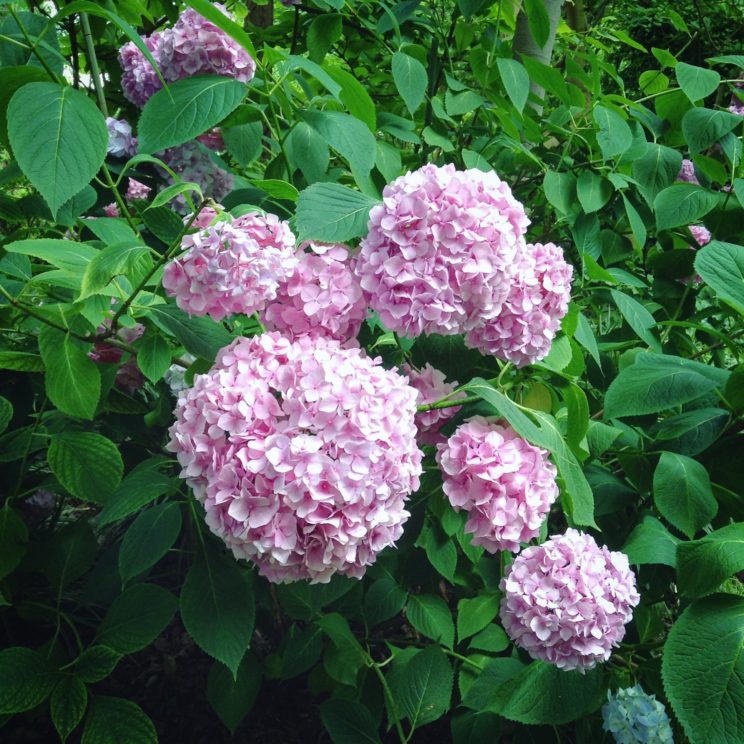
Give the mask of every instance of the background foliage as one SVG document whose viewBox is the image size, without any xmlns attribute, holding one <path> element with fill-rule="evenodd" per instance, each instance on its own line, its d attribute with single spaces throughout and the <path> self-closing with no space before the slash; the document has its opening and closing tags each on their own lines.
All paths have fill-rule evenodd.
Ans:
<svg viewBox="0 0 744 744">
<path fill-rule="evenodd" d="M 0 724 L 6 741 L 82 738 L 83 742 L 217 741 L 233 732 L 255 741 L 329 737 L 334 743 L 409 740 L 602 741 L 600 709 L 608 690 L 637 683 L 669 705 L 678 741 L 740 741 L 744 734 L 742 675 L 744 535 L 742 427 L 744 408 L 744 190 L 741 116 L 728 111 L 744 61 L 735 48 L 740 2 L 720 2 L 705 16 L 690 4 L 589 3 L 565 8 L 551 65 L 514 53 L 512 42 L 520 3 L 473 0 L 383 3 L 315 0 L 294 8 L 227 4 L 241 22 L 225 28 L 260 64 L 248 87 L 228 78 L 191 78 L 154 97 L 141 115 L 121 95 L 117 49 L 137 32 L 148 33 L 175 19 L 182 6 L 160 0 L 108 0 L 104 3 L 3 3 L 0 9 L 0 184 L 0 379 L 0 499 Z M 531 441 L 552 451 L 561 475 L 561 497 L 544 532 L 579 526 L 630 557 L 643 598 L 621 647 L 608 664 L 583 676 L 530 661 L 511 644 L 497 622 L 499 580 L 508 558 L 474 548 L 444 496 L 431 452 L 402 540 L 359 580 L 335 579 L 326 585 L 271 585 L 231 558 L 205 528 L 202 513 L 163 448 L 175 401 L 166 378 L 174 363 L 191 379 L 232 337 L 257 332 L 254 321 L 240 316 L 219 324 L 183 314 L 160 288 L 160 268 L 184 231 L 172 200 L 201 197 L 192 186 L 165 187 L 154 155 L 221 124 L 227 151 L 218 163 L 234 175 L 234 189 L 222 202 L 236 214 L 256 206 L 291 220 L 300 238 L 356 243 L 385 183 L 427 161 L 497 171 L 528 209 L 531 240 L 558 242 L 575 268 L 573 303 L 548 359 L 517 372 L 465 348 L 460 338 L 399 338 L 370 321 L 359 339 L 391 364 L 429 362 L 468 387 L 472 399 L 452 425 L 474 413 L 499 414 Z M 114 363 L 96 363 L 88 356 L 113 296 L 118 327 L 145 324 L 145 335 L 131 343 L 107 337 L 123 353 Z M 136 122 L 140 154 L 128 160 L 106 157 L 107 133 L 102 110 Z M 537 0 L 523 3 L 535 40 L 551 36 L 545 5 Z M 122 197 L 126 175 L 152 185 L 156 198 L 126 205 Z M 134 392 L 115 385 L 117 370 L 134 359 L 147 382 Z M 693 159 L 699 185 L 677 181 L 683 157 Z M 713 239 L 700 249 L 688 227 L 705 223 Z M 116 193 L 123 218 L 101 217 Z"/>
</svg>

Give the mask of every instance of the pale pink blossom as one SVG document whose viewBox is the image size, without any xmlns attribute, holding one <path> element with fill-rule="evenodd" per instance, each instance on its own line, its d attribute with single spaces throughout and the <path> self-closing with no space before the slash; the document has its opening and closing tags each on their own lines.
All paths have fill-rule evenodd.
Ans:
<svg viewBox="0 0 744 744">
<path fill-rule="evenodd" d="M 111 218 L 121 217 L 120 213 L 119 208 L 116 202 L 113 202 L 109 204 L 104 206 L 103 208 L 104 216 Z"/>
<path fill-rule="evenodd" d="M 128 186 L 126 194 L 127 201 L 144 200 L 148 198 L 149 194 L 152 189 L 148 186 L 133 178 L 128 178 Z"/>
</svg>

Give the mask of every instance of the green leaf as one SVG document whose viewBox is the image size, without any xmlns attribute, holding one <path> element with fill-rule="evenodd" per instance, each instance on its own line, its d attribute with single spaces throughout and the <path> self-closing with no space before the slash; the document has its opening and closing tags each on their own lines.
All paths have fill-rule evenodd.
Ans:
<svg viewBox="0 0 744 744">
<path fill-rule="evenodd" d="M 152 267 L 152 259 L 150 255 L 150 250 L 147 246 L 137 243 L 117 243 L 108 246 L 98 253 L 88 264 L 82 278 L 80 294 L 78 299 L 83 299 L 104 289 L 114 276 L 125 275 L 133 284 Z"/>
<path fill-rule="evenodd" d="M 407 108 L 413 116 L 424 100 L 428 83 L 428 77 L 425 67 L 416 59 L 402 52 L 395 52 L 392 58 L 392 72 L 395 85 Z"/>
<path fill-rule="evenodd" d="M 719 141 L 727 134 L 741 124 L 742 117 L 724 110 L 715 110 L 698 107 L 693 107 L 685 113 L 681 124 L 683 134 L 691 152 L 695 154 L 704 151 Z"/>
<path fill-rule="evenodd" d="M 605 399 L 605 418 L 641 415 L 663 411 L 696 400 L 718 387 L 722 389 L 728 377 L 726 372 L 702 364 L 672 356 L 644 353 L 638 355 L 634 364 L 625 367 L 609 386 Z"/>
<path fill-rule="evenodd" d="M 645 245 L 647 237 L 647 230 L 643 220 L 637 210 L 623 192 L 622 196 L 625 209 L 631 229 L 637 245 L 638 249 L 643 249 Z"/>
<path fill-rule="evenodd" d="M 154 725 L 150 719 L 136 703 L 117 697 L 97 696 L 92 699 L 83 732 L 81 744 L 158 744 L 158 739 Z"/>
<path fill-rule="evenodd" d="M 703 281 L 713 289 L 720 299 L 734 307 L 738 312 L 744 315 L 744 246 L 718 241 L 712 241 L 697 252 L 694 265 L 696 272 L 702 277 Z"/>
<path fill-rule="evenodd" d="M 577 183 L 577 195 L 580 203 L 583 209 L 586 213 L 590 213 L 598 211 L 608 202 L 612 195 L 613 191 L 612 185 L 604 178 L 590 170 L 584 169 L 579 176 Z"/>
<path fill-rule="evenodd" d="M 29 558 L 34 558 L 38 561 L 39 569 L 47 578 L 55 591 L 60 591 L 84 575 L 92 565 L 98 551 L 98 544 L 89 523 L 79 520 L 59 529 L 49 538 L 36 545 L 34 551 Z"/>
<path fill-rule="evenodd" d="M 145 376 L 153 383 L 158 381 L 163 378 L 171 363 L 171 352 L 168 343 L 159 335 L 151 331 L 145 335 L 138 347 L 136 357 L 138 366 Z"/>
<path fill-rule="evenodd" d="M 106 646 L 122 654 L 136 653 L 146 647 L 156 639 L 172 620 L 178 605 L 176 597 L 168 591 L 154 584 L 140 583 L 131 586 L 123 591 L 111 604 L 98 630 L 95 643 Z"/>
<path fill-rule="evenodd" d="M 249 122 L 244 124 L 229 127 L 222 130 L 223 139 L 228 152 L 241 166 L 246 167 L 253 163 L 262 153 L 263 127 L 262 122 Z"/>
<path fill-rule="evenodd" d="M 437 646 L 429 646 L 415 654 L 405 666 L 403 673 L 392 690 L 402 716 L 409 720 L 412 732 L 419 727 L 435 721 L 448 711 L 452 694 L 453 678 L 452 668 L 443 651 Z"/>
<path fill-rule="evenodd" d="M 524 11 L 527 16 L 529 29 L 538 47 L 542 49 L 546 44 L 550 36 L 550 21 L 544 0 L 525 0 L 524 5 Z"/>
<path fill-rule="evenodd" d="M 337 99 L 342 87 L 319 65 L 315 62 L 301 56 L 289 54 L 283 62 L 277 65 L 277 72 L 281 77 L 290 71 L 297 69 L 303 70 L 320 83 L 333 97 Z"/>
<path fill-rule="evenodd" d="M 89 420 L 93 419 L 98 403 L 101 387 L 101 377 L 99 369 L 82 348 L 69 335 L 49 326 L 43 326 L 39 333 L 39 350 L 46 370 L 45 379 L 46 392 L 52 402 L 59 410 L 68 415 Z"/>
<path fill-rule="evenodd" d="M 85 94 L 71 87 L 49 82 L 34 82 L 21 87 L 12 97 L 8 106 L 8 137 L 17 162 L 24 174 L 44 198 L 54 216 L 59 208 L 91 181 L 105 159 L 108 142 L 108 133 L 104 118 L 95 105 Z"/>
<path fill-rule="evenodd" d="M 320 708 L 320 715 L 324 726 L 334 744 L 379 744 L 380 740 L 376 723 L 370 711 L 361 703 L 350 700 L 335 698 L 324 702 Z"/>
<path fill-rule="evenodd" d="M 299 631 L 297 624 L 293 624 L 287 637 L 287 643 L 282 658 L 281 679 L 289 679 L 295 677 L 313 667 L 319 661 L 323 646 L 321 628 L 311 625 Z"/>
<path fill-rule="evenodd" d="M 518 658 L 508 657 L 500 657 L 487 662 L 483 670 L 466 692 L 463 699 L 463 706 L 480 711 L 492 711 L 492 706 L 494 702 L 493 694 L 503 684 L 519 675 L 526 667 Z"/>
<path fill-rule="evenodd" d="M 299 169 L 309 184 L 319 181 L 327 171 L 330 160 L 329 149 L 324 139 L 306 122 L 299 121 L 294 126 L 285 140 L 285 148 L 293 169 Z"/>
<path fill-rule="evenodd" d="M 609 160 L 622 154 L 629 149 L 633 142 L 633 137 L 630 127 L 622 116 L 612 109 L 597 104 L 593 111 L 593 118 L 598 127 L 597 140 L 605 160 Z"/>
<path fill-rule="evenodd" d="M 117 446 L 110 440 L 95 432 L 70 432 L 54 436 L 48 452 L 48 462 L 54 474 L 67 491 L 77 498 L 102 504 L 111 492 L 116 489 L 121 480 L 123 472 L 123 462 Z"/>
<path fill-rule="evenodd" d="M 424 549 L 430 562 L 435 569 L 450 582 L 454 582 L 454 574 L 457 562 L 457 550 L 453 542 L 437 523 L 426 521 L 415 545 Z"/>
<path fill-rule="evenodd" d="M 695 602 L 686 609 L 672 627 L 664 647 L 661 672 L 665 691 L 675 714 L 681 723 L 689 740 L 699 744 L 718 744 L 740 742 L 744 733 L 744 689 L 741 682 L 744 675 L 744 598 L 730 595 L 716 595 Z"/>
<path fill-rule="evenodd" d="M 517 110 L 522 113 L 528 98 L 529 92 L 529 76 L 526 70 L 522 64 L 516 60 L 500 57 L 496 60 L 501 79 L 507 94 Z"/>
<path fill-rule="evenodd" d="M 175 503 L 164 503 L 155 506 L 139 514 L 127 530 L 122 541 L 119 556 L 119 573 L 123 584 L 147 570 L 163 557 L 172 546 L 180 534 L 182 521 L 180 506 Z"/>
<path fill-rule="evenodd" d="M 444 600 L 434 595 L 410 595 L 406 609 L 406 617 L 413 627 L 423 635 L 445 645 L 449 648 L 453 648 L 454 642 L 455 629 L 450 610 Z"/>
<path fill-rule="evenodd" d="M 622 550 L 628 557 L 630 563 L 635 565 L 660 564 L 676 567 L 676 548 L 681 541 L 671 534 L 657 518 L 646 516 L 632 531 Z"/>
<path fill-rule="evenodd" d="M 45 700 L 51 692 L 56 679 L 45 658 L 36 651 L 23 647 L 11 647 L 0 651 L 0 713 L 5 714 L 23 712 L 34 708 Z"/>
<path fill-rule="evenodd" d="M 628 295 L 617 290 L 610 290 L 613 300 L 628 324 L 639 337 L 655 352 L 662 353 L 661 344 L 655 335 L 651 332 L 651 328 L 656 328 L 656 321 L 641 303 Z"/>
<path fill-rule="evenodd" d="M 150 308 L 148 317 L 161 329 L 181 342 L 188 352 L 210 361 L 214 359 L 219 351 L 231 342 L 232 338 L 228 331 L 221 325 L 205 317 L 190 317 L 176 306 L 168 304 L 162 304 Z"/>
<path fill-rule="evenodd" d="M 75 664 L 74 671 L 76 676 L 86 683 L 93 683 L 101 681 L 111 674 L 121 658 L 121 654 L 106 646 L 100 645 L 93 645 L 86 649 L 78 658 Z"/>
<path fill-rule="evenodd" d="M 97 255 L 98 251 L 89 245 L 61 239 L 33 239 L 13 242 L 4 246 L 5 250 L 11 253 L 15 253 L 39 258 L 58 268 L 75 273 L 83 273 L 89 262 Z"/>
<path fill-rule="evenodd" d="M 718 506 L 713 494 L 708 473 L 704 466 L 691 458 L 671 452 L 663 452 L 654 473 L 653 482 L 654 502 L 658 510 L 671 524 L 691 538 L 717 514 Z"/>
<path fill-rule="evenodd" d="M 457 629 L 458 643 L 484 629 L 496 616 L 499 610 L 499 597 L 495 595 L 488 595 L 484 594 L 471 599 L 462 599 L 458 602 Z"/>
<path fill-rule="evenodd" d="M 0 395 L 0 434 L 6 429 L 13 417 L 13 405 L 5 398 Z"/>
<path fill-rule="evenodd" d="M 318 183 L 312 185 L 300 193 L 297 204 L 296 218 L 300 241 L 311 239 L 328 242 L 343 242 L 366 234 L 370 210 L 379 202 L 361 193 L 336 183 Z"/>
<path fill-rule="evenodd" d="M 338 613 L 331 613 L 316 620 L 316 624 L 321 628 L 331 641 L 331 646 L 327 648 L 324 657 L 324 664 L 325 670 L 332 679 L 344 685 L 355 686 L 358 679 L 359 670 L 366 665 L 366 655 L 350 628 L 347 619 Z"/>
<path fill-rule="evenodd" d="M 320 65 L 333 44 L 341 38 L 343 31 L 342 15 L 335 13 L 328 13 L 328 14 L 317 16 L 311 23 L 307 33 L 307 46 L 310 58 Z"/>
<path fill-rule="evenodd" d="M 671 185 L 676 179 L 682 164 L 682 155 L 677 150 L 654 143 L 648 143 L 644 154 L 640 157 L 633 160 L 632 167 L 633 178 L 638 182 L 639 189 L 648 203 L 652 204 L 659 193 Z"/>
<path fill-rule="evenodd" d="M 210 704 L 226 727 L 234 734 L 236 729 L 253 707 L 261 685 L 261 668 L 256 657 L 251 653 L 247 653 L 244 657 L 239 667 L 235 679 L 229 669 L 219 662 L 215 662 L 210 669 L 207 682 L 207 698 Z"/>
<path fill-rule="evenodd" d="M 87 706 L 87 688 L 77 677 L 67 676 L 59 680 L 51 695 L 50 708 L 52 721 L 63 743 L 81 721 Z"/>
<path fill-rule="evenodd" d="M 0 511 L 0 545 L 2 549 L 0 553 L 0 579 L 10 574 L 21 561 L 27 550 L 28 538 L 28 529 L 25 522 L 19 513 L 9 507 L 9 500 Z"/>
<path fill-rule="evenodd" d="M 234 79 L 215 75 L 203 75 L 182 79 L 170 84 L 168 88 L 157 91 L 146 103 L 138 123 L 138 142 L 140 153 L 155 153 L 191 140 L 218 124 L 239 105 L 246 91 L 246 85 Z"/>
<path fill-rule="evenodd" d="M 161 472 L 163 467 L 171 462 L 165 457 L 154 457 L 140 463 L 128 473 L 121 483 L 106 499 L 98 521 L 100 527 L 125 518 L 157 498 L 178 487 L 175 479 Z"/>
<path fill-rule="evenodd" d="M 567 214 L 572 211 L 572 207 L 576 200 L 577 188 L 577 182 L 576 177 L 571 173 L 565 172 L 557 172 L 549 170 L 545 173 L 543 184 L 543 188 L 547 199 L 557 210 L 563 214 Z"/>
<path fill-rule="evenodd" d="M 675 184 L 658 193 L 654 200 L 653 206 L 656 213 L 656 223 L 659 230 L 668 229 L 685 225 L 694 224 L 716 207 L 718 200 L 717 194 L 693 184 Z"/>
<path fill-rule="evenodd" d="M 159 192 L 148 206 L 147 209 L 157 209 L 166 205 L 180 195 L 185 194 L 189 195 L 194 192 L 201 200 L 203 196 L 202 190 L 198 183 L 190 182 L 176 182 L 165 188 Z M 191 196 L 186 196 L 187 202 L 191 207 Z"/>
<path fill-rule="evenodd" d="M 489 624 L 486 628 L 482 630 L 473 637 L 469 644 L 469 649 L 474 650 L 480 650 L 492 653 L 498 653 L 509 647 L 509 639 L 504 630 L 499 626 L 495 624 Z"/>
<path fill-rule="evenodd" d="M 689 597 L 699 597 L 714 591 L 728 578 L 744 570 L 744 523 L 728 525 L 709 534 L 700 539 L 681 543 L 677 547 L 677 574 L 679 587 L 682 594 Z"/>
<path fill-rule="evenodd" d="M 684 62 L 678 62 L 674 69 L 679 85 L 684 92 L 693 103 L 702 99 L 713 93 L 719 86 L 721 79 L 720 75 L 715 71 L 688 64 Z"/>
<path fill-rule="evenodd" d="M 365 123 L 373 134 L 377 131 L 377 116 L 374 102 L 364 86 L 350 73 L 339 67 L 329 65 L 327 71 L 330 76 L 341 85 L 340 100 L 351 115 Z"/>
<path fill-rule="evenodd" d="M 194 562 L 187 575 L 180 597 L 181 616 L 185 627 L 196 643 L 208 654 L 225 665 L 236 678 L 240 663 L 249 645 L 252 636 L 255 614 L 255 601 L 251 586 L 251 575 L 242 570 L 233 559 L 226 559 L 209 549 Z"/>
<path fill-rule="evenodd" d="M 395 616 L 401 611 L 407 600 L 407 594 L 391 577 L 384 577 L 373 582 L 367 591 L 364 601 L 364 609 L 365 617 L 370 626 L 381 623 Z"/>
<path fill-rule="evenodd" d="M 601 367 L 601 361 L 597 341 L 591 324 L 583 313 L 578 316 L 577 327 L 574 336 L 575 340 L 583 347 L 587 350 L 598 366 Z"/>
<path fill-rule="evenodd" d="M 666 450 L 678 452 L 683 455 L 694 456 L 704 451 L 721 435 L 729 420 L 729 414 L 720 408 L 702 408 L 689 411 L 667 418 L 656 424 L 649 433 L 653 434 L 657 442 Z M 728 388 L 735 376 L 735 371 L 729 379 Z M 723 395 L 730 401 L 727 392 Z"/>
<path fill-rule="evenodd" d="M 44 371 L 44 366 L 43 361 L 39 355 L 25 352 L 5 351 L 0 351 L 0 369 L 4 369 L 27 372 L 40 372 Z"/>
<path fill-rule="evenodd" d="M 48 81 L 49 77 L 47 72 L 42 69 L 28 65 L 18 65 L 0 67 L 0 142 L 6 148 L 8 144 L 7 127 L 7 107 L 11 98 L 16 91 L 28 83 L 42 81 Z"/>
</svg>

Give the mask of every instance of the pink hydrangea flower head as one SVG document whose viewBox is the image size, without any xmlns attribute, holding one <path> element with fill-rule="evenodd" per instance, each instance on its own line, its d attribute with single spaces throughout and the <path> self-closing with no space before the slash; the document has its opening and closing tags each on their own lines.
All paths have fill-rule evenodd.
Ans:
<svg viewBox="0 0 744 744">
<path fill-rule="evenodd" d="M 114 202 L 104 206 L 103 209 L 104 214 L 106 217 L 115 218 L 121 216 L 119 210 L 118 205 Z"/>
<path fill-rule="evenodd" d="M 463 333 L 481 321 L 497 316 L 507 295 L 519 246 L 529 221 L 522 205 L 514 198 L 508 185 L 493 172 L 485 173 L 475 169 L 459 171 L 451 164 L 440 167 L 430 164 L 398 178 L 383 190 L 383 203 L 371 208 L 368 234 L 361 242 L 357 272 L 369 303 L 388 329 L 410 336 L 433 333 L 448 335 Z"/>
<path fill-rule="evenodd" d="M 209 21 L 191 8 L 187 8 L 181 15 L 173 27 L 162 33 L 158 49 L 161 70 L 164 78 L 169 82 L 197 75 L 212 74 L 234 78 L 243 83 L 247 83 L 253 78 L 255 71 L 255 63 L 251 56 L 234 40 L 217 26 Z M 230 19 L 233 18 L 223 5 L 214 2 L 213 6 Z"/>
<path fill-rule="evenodd" d="M 138 107 L 142 108 L 150 97 L 161 88 L 162 84 L 155 70 L 147 59 L 134 43 L 130 41 L 119 50 L 119 61 L 123 72 L 121 82 L 123 94 L 131 102 Z M 158 31 L 147 37 L 142 37 L 142 39 L 158 65 L 160 64 L 158 51 L 161 35 Z"/>
<path fill-rule="evenodd" d="M 197 232 L 184 236 L 181 245 L 185 252 L 166 265 L 163 276 L 163 286 L 169 295 L 174 296 L 179 307 L 192 315 L 210 315 L 216 322 L 233 313 L 249 314 L 262 310 L 267 302 L 274 299 L 280 282 L 286 279 L 296 267 L 297 259 L 294 249 L 294 237 L 286 223 L 282 223 L 273 215 L 263 216 L 253 212 L 251 225 L 246 220 L 220 221 Z"/>
<path fill-rule="evenodd" d="M 137 139 L 133 136 L 131 125 L 125 120 L 119 120 L 112 117 L 107 117 L 106 121 L 109 137 L 107 153 L 118 158 L 131 157 L 137 153 Z"/>
<path fill-rule="evenodd" d="M 273 331 L 249 339 L 240 337 L 220 352 L 211 371 L 195 377 L 193 387 L 180 392 L 168 447 L 177 454 L 182 473 L 205 508 L 207 525 L 226 542 L 236 557 L 255 561 L 261 574 L 274 582 L 301 580 L 326 583 L 335 573 L 360 578 L 382 549 L 395 544 L 409 515 L 405 508 L 407 497 L 418 488 L 422 454 L 416 446 L 415 412 L 416 393 L 400 375 L 358 349 L 321 336 L 304 335 L 292 341 Z"/>
<path fill-rule="evenodd" d="M 459 386 L 458 381 L 447 382 L 443 372 L 426 363 L 419 371 L 408 365 L 403 365 L 402 370 L 408 378 L 410 383 L 418 392 L 418 406 L 435 402 L 451 396 L 453 400 L 467 396 L 463 391 L 452 396 L 453 391 Z M 451 418 L 461 409 L 457 406 L 416 413 L 416 423 L 419 433 L 419 440 L 420 444 L 434 445 L 446 441 L 439 430 L 445 422 Z"/>
<path fill-rule="evenodd" d="M 196 218 L 191 225 L 191 229 L 202 229 L 208 227 L 224 215 L 224 219 L 231 220 L 231 216 L 223 211 L 219 212 L 211 206 L 204 206 L 201 210 Z M 184 217 L 184 223 L 187 223 L 190 218 L 191 215 Z"/>
<path fill-rule="evenodd" d="M 520 545 L 538 536 L 540 529 L 559 493 L 556 481 L 556 467 L 548 460 L 546 451 L 532 445 L 517 435 L 513 429 L 481 416 L 475 416 L 460 426 L 446 442 L 437 445 L 437 460 L 443 475 L 443 489 L 455 511 L 465 510 L 468 514 L 465 530 L 473 535 L 472 544 L 482 546 L 492 553 L 501 550 L 519 552 Z"/>
<path fill-rule="evenodd" d="M 525 245 L 516 262 L 516 273 L 501 311 L 496 317 L 485 320 L 466 335 L 466 345 L 520 366 L 536 362 L 547 356 L 562 320 L 568 310 L 573 269 L 564 259 L 561 248 L 551 243 L 543 244 Z"/>
<path fill-rule="evenodd" d="M 703 225 L 690 225 L 688 229 L 696 243 L 701 247 L 704 246 L 710 242 L 712 238 L 710 231 Z"/>
<path fill-rule="evenodd" d="M 525 549 L 507 570 L 499 585 L 503 593 L 500 614 L 504 629 L 514 642 L 523 648 L 535 659 L 541 659 L 562 669 L 583 671 L 609 659 L 612 649 L 624 638 L 625 626 L 631 619 L 633 609 L 640 601 L 635 579 L 626 555 L 597 545 L 592 536 L 569 528 L 565 534 L 553 537 L 541 545 Z"/>
<path fill-rule="evenodd" d="M 234 177 L 212 160 L 208 150 L 195 141 L 192 141 L 167 150 L 161 155 L 163 161 L 185 182 L 191 182 L 199 185 L 205 197 L 209 197 L 218 202 L 233 190 L 234 182 Z M 172 203 L 173 207 L 181 214 L 186 214 L 191 210 L 183 195 L 179 195 Z M 170 174 L 160 169 L 167 182 L 171 185 L 175 181 Z"/>
<path fill-rule="evenodd" d="M 696 175 L 694 165 L 692 161 L 685 158 L 682 162 L 680 170 L 676 180 L 679 181 L 699 185 L 699 181 Z"/>
<path fill-rule="evenodd" d="M 290 338 L 309 333 L 327 336 L 344 342 L 356 336 L 366 315 L 366 303 L 359 283 L 352 271 L 349 252 L 347 246 L 306 243 L 301 248 L 298 265 L 288 279 L 280 284 L 276 298 L 268 304 L 262 314 L 262 321 L 268 330 L 278 331 Z"/>
<path fill-rule="evenodd" d="M 152 188 L 132 178 L 128 178 L 128 186 L 126 194 L 126 199 L 129 201 L 142 200 L 146 200 Z"/>
</svg>

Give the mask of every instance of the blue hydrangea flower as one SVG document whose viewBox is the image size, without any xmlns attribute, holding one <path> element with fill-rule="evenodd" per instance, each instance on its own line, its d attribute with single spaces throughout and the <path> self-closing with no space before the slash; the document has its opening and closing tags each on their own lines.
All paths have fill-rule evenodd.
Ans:
<svg viewBox="0 0 744 744">
<path fill-rule="evenodd" d="M 655 696 L 646 694 L 639 684 L 633 687 L 619 690 L 615 695 L 608 690 L 608 702 L 602 707 L 603 725 L 604 730 L 610 732 L 617 744 L 673 744 L 673 735 L 669 719 L 663 704 L 656 700 Z"/>
</svg>

